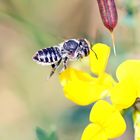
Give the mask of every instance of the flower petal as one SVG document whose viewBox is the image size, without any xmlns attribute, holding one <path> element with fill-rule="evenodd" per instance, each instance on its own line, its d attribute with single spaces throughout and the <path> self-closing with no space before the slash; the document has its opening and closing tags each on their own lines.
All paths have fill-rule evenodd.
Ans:
<svg viewBox="0 0 140 140">
<path fill-rule="evenodd" d="M 120 81 L 126 78 L 127 77 L 131 77 L 132 79 L 135 83 L 137 87 L 137 96 L 140 97 L 140 60 L 128 60 L 119 65 L 119 67 L 117 69 L 116 74 L 119 81 Z"/>
<path fill-rule="evenodd" d="M 88 74 L 84 72 L 78 70 L 72 69 L 67 69 L 67 70 L 60 74 L 60 79 L 61 83 L 64 88 L 64 93 L 67 98 L 75 103 L 79 105 L 88 105 L 99 99 L 103 96 L 104 91 L 110 87 L 112 87 L 112 77 L 110 75 L 106 74 L 102 75 L 102 77 L 98 78 L 94 78 L 92 77 Z"/>
<path fill-rule="evenodd" d="M 91 50 L 90 55 L 90 63 L 91 71 L 95 74 L 99 75 L 101 74 L 105 71 L 108 60 L 110 53 L 110 47 L 104 44 L 100 43 L 96 44 L 93 46 L 93 49 L 97 55 L 98 59 L 97 59 L 95 55 Z"/>
<path fill-rule="evenodd" d="M 91 124 L 88 125 L 85 129 L 82 135 L 82 139 L 80 140 L 108 140 L 108 138 L 107 138 L 105 133 L 99 125 L 91 123 Z"/>
<path fill-rule="evenodd" d="M 90 114 L 90 121 L 96 124 L 98 124 L 103 127 L 103 129 L 105 132 L 108 138 L 114 138 L 118 137 L 123 134 L 126 128 L 126 125 L 124 120 L 119 111 L 115 109 L 116 108 L 112 106 L 112 105 L 105 101 L 101 100 L 97 102 L 93 107 Z"/>
<path fill-rule="evenodd" d="M 132 79 L 128 77 L 125 78 L 125 79 L 121 81 L 117 84 L 115 86 L 111 91 L 111 100 L 113 104 L 113 106 L 114 104 L 116 108 L 120 110 L 125 109 L 131 106 L 135 101 L 137 97 L 137 93 L 136 86 L 134 83 L 133 81 L 132 83 Z"/>
<path fill-rule="evenodd" d="M 61 83 L 64 88 L 64 93 L 67 98 L 72 101 L 79 105 L 86 105 L 90 104 L 96 100 L 98 100 L 100 96 L 100 94 L 102 90 L 98 84 L 96 84 L 97 82 L 97 78 L 94 78 L 92 77 L 88 74 L 84 72 L 78 70 L 72 69 L 67 69 L 67 70 L 60 74 L 60 79 Z"/>
<path fill-rule="evenodd" d="M 91 77 L 88 73 L 82 72 L 82 71 L 71 68 L 69 68 L 67 69 L 60 74 L 59 77 L 60 81 L 62 86 L 64 86 L 68 83 L 72 81 L 74 81 L 78 79 L 83 81 L 90 82 L 95 79 Z"/>
<path fill-rule="evenodd" d="M 99 84 L 106 87 L 106 89 L 108 89 L 112 87 L 116 84 L 116 82 L 112 77 L 112 76 L 107 73 L 106 73 L 102 74 L 102 75 L 98 77 L 98 84 Z"/>
<path fill-rule="evenodd" d="M 102 87 L 99 85 L 93 82 L 93 83 L 86 82 L 82 81 L 75 81 L 77 82 L 72 82 L 68 84 L 64 87 L 64 92 L 66 97 L 70 100 L 79 105 L 88 105 L 94 102 L 99 99 L 100 99 L 101 94 L 104 90 L 103 87 Z"/>
</svg>

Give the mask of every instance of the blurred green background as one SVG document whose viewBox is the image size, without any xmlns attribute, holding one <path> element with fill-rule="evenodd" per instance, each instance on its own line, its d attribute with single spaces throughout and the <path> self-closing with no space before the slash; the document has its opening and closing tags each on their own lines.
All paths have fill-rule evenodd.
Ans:
<svg viewBox="0 0 140 140">
<path fill-rule="evenodd" d="M 77 106 L 65 98 L 58 77 L 58 72 L 47 82 L 47 78 L 50 72 L 50 67 L 45 67 L 38 65 L 32 61 L 32 56 L 38 49 L 54 45 L 70 38 L 76 38 L 85 37 L 93 43 L 102 42 L 112 46 L 110 35 L 108 31 L 103 25 L 99 13 L 96 0 L 73 0 L 69 1 L 63 0 L 0 0 L 0 140 L 76 140 L 80 140 L 81 135 L 84 128 L 88 123 L 88 116 L 91 106 L 83 107 Z M 115 34 L 117 53 L 117 57 L 115 57 L 112 51 L 107 71 L 115 76 L 115 70 L 120 63 L 126 59 L 134 58 L 139 59 L 140 57 L 140 38 L 139 40 L 140 34 L 140 0 L 116 0 L 118 11 L 119 19 L 117 27 L 115 30 Z M 127 131 L 122 137 L 116 140 L 133 140 L 133 130 L 131 118 L 131 110 L 127 110 L 125 114 L 129 129 Z M 90 72 L 87 58 L 79 62 L 74 62 L 68 65 Z"/>
</svg>

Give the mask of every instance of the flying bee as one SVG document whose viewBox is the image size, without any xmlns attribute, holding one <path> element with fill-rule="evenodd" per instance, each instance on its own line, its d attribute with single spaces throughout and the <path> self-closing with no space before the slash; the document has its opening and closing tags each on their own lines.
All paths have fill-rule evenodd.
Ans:
<svg viewBox="0 0 140 140">
<path fill-rule="evenodd" d="M 95 52 L 91 49 L 91 46 L 89 42 L 85 39 L 69 39 L 55 46 L 42 49 L 36 52 L 34 56 L 33 55 L 33 60 L 35 61 L 39 64 L 46 65 L 50 65 L 52 68 L 52 70 L 50 74 L 49 78 L 53 75 L 55 71 L 59 66 L 61 63 L 61 62 L 63 63 L 63 67 L 62 71 L 66 69 L 67 67 L 67 62 L 70 61 L 78 60 L 83 58 L 84 57 L 88 56 L 90 52 L 90 48 L 95 54 L 95 55 L 97 59 L 97 56 Z"/>
</svg>

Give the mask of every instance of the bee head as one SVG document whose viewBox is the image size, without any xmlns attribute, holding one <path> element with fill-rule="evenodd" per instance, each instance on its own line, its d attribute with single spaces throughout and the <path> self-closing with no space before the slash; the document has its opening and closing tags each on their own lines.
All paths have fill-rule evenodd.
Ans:
<svg viewBox="0 0 140 140">
<path fill-rule="evenodd" d="M 81 54 L 84 58 L 84 56 L 88 56 L 90 52 L 90 43 L 85 39 L 79 39 L 79 45 L 81 48 Z"/>
<path fill-rule="evenodd" d="M 72 58 L 76 57 L 77 51 L 78 46 L 79 48 L 79 44 L 78 40 L 74 39 L 70 39 L 70 40 L 65 41 L 63 45 L 63 47 L 65 51 L 65 53 L 66 51 L 68 55 L 71 59 Z"/>
</svg>

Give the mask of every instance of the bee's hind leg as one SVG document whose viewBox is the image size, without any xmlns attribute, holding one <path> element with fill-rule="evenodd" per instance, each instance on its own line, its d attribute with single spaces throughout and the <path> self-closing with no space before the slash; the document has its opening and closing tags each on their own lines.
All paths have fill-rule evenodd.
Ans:
<svg viewBox="0 0 140 140">
<path fill-rule="evenodd" d="M 61 58 L 56 64 L 52 64 L 52 66 L 51 64 L 52 70 L 48 78 L 49 80 L 55 72 L 55 71 L 59 66 L 62 60 Z"/>
<path fill-rule="evenodd" d="M 55 72 L 57 65 L 56 64 L 52 64 L 51 66 L 52 68 L 51 72 L 48 78 L 49 80 Z"/>
</svg>

